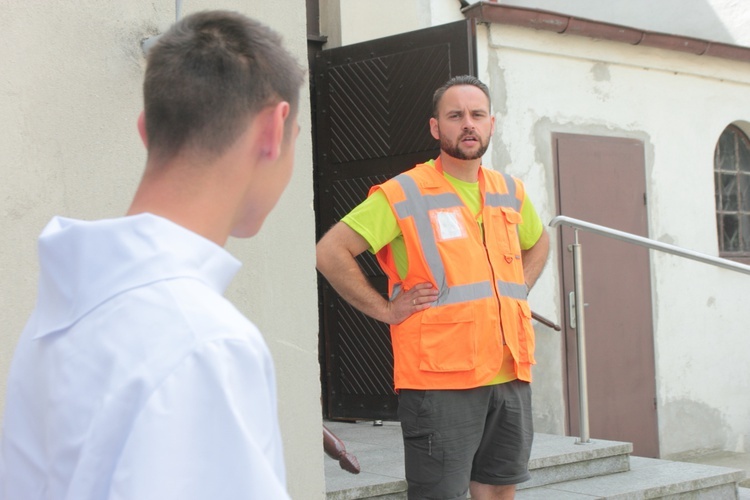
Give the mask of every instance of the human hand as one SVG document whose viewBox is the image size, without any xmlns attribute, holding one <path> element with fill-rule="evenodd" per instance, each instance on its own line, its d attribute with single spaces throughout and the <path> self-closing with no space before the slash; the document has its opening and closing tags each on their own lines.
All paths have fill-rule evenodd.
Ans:
<svg viewBox="0 0 750 500">
<path fill-rule="evenodd" d="M 438 297 L 438 289 L 434 287 L 431 283 L 425 282 L 416 285 L 407 291 L 401 293 L 393 300 L 389 302 L 390 318 L 389 324 L 399 324 L 415 313 L 431 307 Z"/>
</svg>

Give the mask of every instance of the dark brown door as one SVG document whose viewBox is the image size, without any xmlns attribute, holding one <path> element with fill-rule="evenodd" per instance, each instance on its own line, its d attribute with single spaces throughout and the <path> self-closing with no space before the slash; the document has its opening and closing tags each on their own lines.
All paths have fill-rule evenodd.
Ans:
<svg viewBox="0 0 750 500">
<path fill-rule="evenodd" d="M 321 237 L 323 233 L 365 198 L 370 187 L 439 154 L 438 145 L 429 132 L 433 91 L 453 75 L 475 74 L 476 60 L 475 24 L 471 21 L 461 21 L 437 27 L 319 52 L 312 67 L 315 152 L 314 170 L 317 237 Z M 396 419 L 397 398 L 393 388 L 393 358 L 388 326 L 363 315 L 343 301 L 319 274 L 321 357 L 325 417 L 336 419 Z M 373 285 L 385 295 L 387 291 L 387 283 L 373 256 L 366 252 L 357 259 Z"/>
<path fill-rule="evenodd" d="M 659 457 L 655 390 L 655 377 L 649 254 L 647 249 L 619 241 L 579 231 L 579 241 L 582 248 L 588 381 L 590 432 L 592 438 L 633 442 L 635 456 Z M 553 139 L 557 172 L 559 213 L 568 216 L 642 236 L 648 237 L 643 143 L 633 139 L 563 134 L 554 134 Z M 560 248 L 564 305 L 566 313 L 566 348 L 570 435 L 579 435 L 577 342 L 575 329 L 571 326 L 571 303 L 574 291 L 572 254 L 568 246 L 574 242 L 574 231 L 563 227 Z"/>
</svg>

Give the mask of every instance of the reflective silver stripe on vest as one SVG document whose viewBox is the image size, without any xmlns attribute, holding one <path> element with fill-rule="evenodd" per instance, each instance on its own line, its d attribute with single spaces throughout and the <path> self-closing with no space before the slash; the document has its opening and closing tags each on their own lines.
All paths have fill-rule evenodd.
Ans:
<svg viewBox="0 0 750 500">
<path fill-rule="evenodd" d="M 399 217 L 403 218 L 416 215 L 413 211 L 416 208 L 424 208 L 426 213 L 427 210 L 452 208 L 464 206 L 462 201 L 455 193 L 444 193 L 436 195 L 421 196 L 417 188 L 417 196 L 422 199 L 420 207 L 416 204 L 408 204 L 409 200 L 412 199 L 411 193 L 407 193 L 407 199 L 396 204 L 396 210 Z M 406 188 L 403 183 L 400 183 L 406 193 Z M 407 178 L 413 182 L 410 177 Z"/>
<path fill-rule="evenodd" d="M 509 282 L 502 281 L 498 280 L 497 285 L 501 295 L 521 300 L 527 300 L 527 290 L 525 284 L 521 284 Z"/>
<path fill-rule="evenodd" d="M 422 250 L 428 266 L 439 288 L 439 292 L 436 305 L 445 305 L 492 297 L 494 294 L 491 282 L 487 281 L 451 287 L 447 286 L 445 268 L 439 252 L 428 211 L 436 209 L 447 209 L 457 207 L 463 207 L 463 201 L 454 193 L 443 193 L 436 195 L 422 195 L 415 181 L 409 175 L 401 174 L 393 179 L 400 184 L 406 199 L 393 205 L 399 218 L 403 219 L 409 217 L 413 218 L 421 244 Z M 515 287 L 520 287 L 523 291 L 523 296 L 518 298 L 526 299 L 525 286 L 504 282 L 497 282 L 504 285 L 498 289 L 502 295 L 516 298 L 518 291 Z M 492 197 L 492 206 L 511 206 L 520 204 L 513 195 L 512 201 L 505 195 L 490 193 L 486 198 Z M 394 287 L 391 298 L 392 301 L 400 291 L 400 287 Z M 506 182 L 510 182 L 509 188 L 512 184 L 515 193 L 515 184 L 510 177 L 506 175 Z"/>
<path fill-rule="evenodd" d="M 487 193 L 485 199 L 485 203 L 487 206 L 500 207 L 510 207 L 520 212 L 521 207 L 521 200 L 516 199 L 516 185 L 514 179 L 510 176 L 506 174 L 502 174 L 507 185 L 508 193 L 504 194 L 494 193 Z"/>
<path fill-rule="evenodd" d="M 495 294 L 492 289 L 490 281 L 483 281 L 477 283 L 453 286 L 447 288 L 446 297 L 442 300 L 438 299 L 438 305 L 466 302 L 478 299 L 491 297 Z"/>
</svg>

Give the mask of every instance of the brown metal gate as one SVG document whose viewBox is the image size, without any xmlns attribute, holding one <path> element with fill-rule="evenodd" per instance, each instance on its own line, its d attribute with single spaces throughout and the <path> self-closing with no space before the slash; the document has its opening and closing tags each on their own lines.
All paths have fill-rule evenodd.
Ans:
<svg viewBox="0 0 750 500">
<path fill-rule="evenodd" d="M 655 398 L 655 373 L 649 253 L 647 249 L 581 231 L 578 236 L 582 247 L 585 310 L 590 432 L 592 438 L 632 442 L 635 456 L 659 457 L 658 431 Z M 648 237 L 644 152 L 643 143 L 634 139 L 566 134 L 554 134 L 553 139 L 557 172 L 559 213 L 568 216 L 642 236 Z M 560 250 L 565 317 L 569 419 L 570 434 L 579 435 L 578 422 L 577 347 L 575 331 L 571 324 L 571 303 L 573 287 L 573 263 L 569 245 L 573 243 L 573 229 L 565 227 L 562 231 Z"/>
<path fill-rule="evenodd" d="M 312 93 L 316 149 L 314 171 L 317 238 L 365 198 L 370 187 L 439 154 L 438 145 L 429 132 L 433 91 L 453 75 L 476 74 L 475 24 L 472 20 L 454 23 L 320 52 L 316 56 L 312 71 Z M 397 398 L 393 388 L 393 358 L 388 326 L 363 315 L 341 299 L 319 274 L 321 358 L 325 417 L 333 419 L 396 419 Z M 388 283 L 373 256 L 366 252 L 357 259 L 373 285 L 385 295 Z"/>
</svg>

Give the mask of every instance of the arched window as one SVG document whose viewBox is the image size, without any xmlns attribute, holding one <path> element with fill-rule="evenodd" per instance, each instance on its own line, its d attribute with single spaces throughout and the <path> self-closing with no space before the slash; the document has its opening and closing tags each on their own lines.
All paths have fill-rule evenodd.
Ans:
<svg viewBox="0 0 750 500">
<path fill-rule="evenodd" d="M 730 125 L 724 131 L 720 137 L 715 150 L 714 160 L 716 213 L 720 254 L 727 257 L 750 257 L 750 140 L 744 132 L 734 125 Z"/>
</svg>

